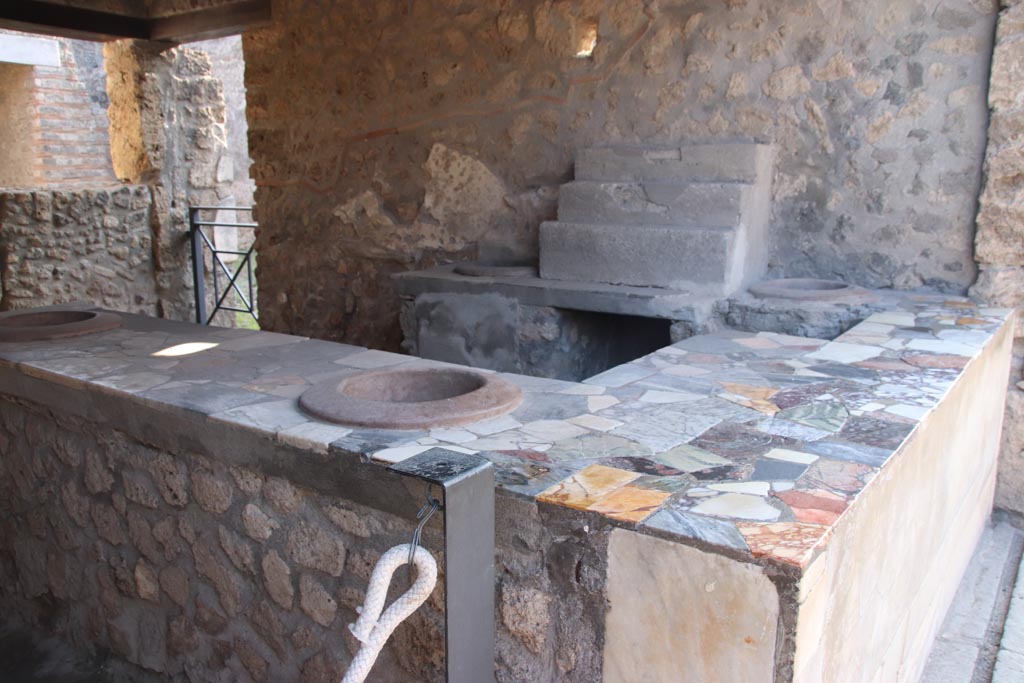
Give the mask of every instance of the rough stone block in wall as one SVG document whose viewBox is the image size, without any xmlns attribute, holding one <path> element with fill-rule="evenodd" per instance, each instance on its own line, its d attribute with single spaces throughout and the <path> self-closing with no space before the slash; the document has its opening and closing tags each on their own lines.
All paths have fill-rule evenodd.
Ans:
<svg viewBox="0 0 1024 683">
<path fill-rule="evenodd" d="M 1024 364 L 1024 184 L 1024 129 L 1021 124 L 1024 119 L 1024 2 L 1004 2 L 997 24 L 988 95 L 991 112 L 988 143 L 986 150 L 984 187 L 980 196 L 975 243 L 975 255 L 981 269 L 977 281 L 971 289 L 971 296 L 998 306 L 1016 308 L 1018 313 L 1015 359 L 1008 396 L 996 499 L 996 505 L 1024 515 L 1024 390 L 1022 368 Z"/>
<path fill-rule="evenodd" d="M 339 682 L 357 645 L 345 625 L 355 621 L 372 567 L 384 551 L 411 538 L 418 502 L 410 501 L 408 518 L 399 517 L 300 487 L 283 479 L 197 453 L 160 451 L 121 433 L 74 418 L 59 416 L 32 404 L 0 397 L 0 472 L 0 608 L 9 624 L 67 640 L 84 655 L 107 652 L 110 668 L 123 672 L 123 680 L 243 680 L 314 683 Z M 581 531 L 583 520 L 507 496 L 497 500 L 497 682 L 550 681 L 589 683 L 600 680 L 602 641 L 592 624 L 603 624 L 607 526 Z M 439 587 L 422 607 L 395 631 L 373 670 L 373 681 L 434 683 L 444 680 L 444 592 Z M 427 526 L 422 543 L 437 554 L 441 519 Z M 267 444 L 280 454 L 280 444 Z"/>
<path fill-rule="evenodd" d="M 156 289 L 151 228 L 152 197 L 149 188 L 142 186 L 124 186 L 105 189 L 74 189 L 28 192 L 0 192 L 0 310 L 75 302 L 86 302 L 114 309 L 153 315 L 157 312 L 158 297 Z"/>
</svg>

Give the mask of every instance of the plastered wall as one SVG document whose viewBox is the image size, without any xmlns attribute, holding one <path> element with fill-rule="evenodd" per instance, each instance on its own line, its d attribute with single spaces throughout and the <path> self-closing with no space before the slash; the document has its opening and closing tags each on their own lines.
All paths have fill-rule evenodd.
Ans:
<svg viewBox="0 0 1024 683">
<path fill-rule="evenodd" d="M 398 304 L 387 278 L 396 271 L 466 258 L 535 254 L 537 224 L 554 215 L 558 184 L 571 178 L 575 151 L 584 145 L 743 138 L 770 140 L 779 147 L 770 230 L 772 275 L 840 277 L 866 286 L 910 288 L 925 285 L 962 291 L 974 281 L 973 226 L 985 144 L 986 94 L 996 2 L 768 0 L 705 1 L 447 2 L 312 3 L 279 0 L 271 27 L 244 35 L 250 142 L 261 232 L 259 239 L 262 323 L 274 329 L 391 348 L 399 345 Z M 591 58 L 574 57 L 595 26 L 598 39 Z"/>
</svg>

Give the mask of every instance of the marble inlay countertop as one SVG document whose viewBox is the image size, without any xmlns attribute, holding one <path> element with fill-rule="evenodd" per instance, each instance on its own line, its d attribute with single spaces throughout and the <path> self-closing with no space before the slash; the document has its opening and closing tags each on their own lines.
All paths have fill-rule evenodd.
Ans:
<svg viewBox="0 0 1024 683">
<path fill-rule="evenodd" d="M 1010 317 L 1009 310 L 978 308 L 966 300 L 907 296 L 899 311 L 877 313 L 833 341 L 760 333 L 727 331 L 691 338 L 579 383 L 505 374 L 525 391 L 523 405 L 508 415 L 461 427 L 419 431 L 352 429 L 315 420 L 298 409 L 296 399 L 310 384 L 368 369 L 446 365 L 409 356 L 274 333 L 207 327 L 127 315 L 123 329 L 60 341 L 0 345 L 0 364 L 52 381 L 138 397 L 146 403 L 201 413 L 210 420 L 245 427 L 292 446 L 392 463 L 436 447 L 485 456 L 495 463 L 499 487 L 515 494 L 603 515 L 617 524 L 741 555 L 803 567 L 826 542 L 834 524 L 957 379 L 962 370 Z"/>
</svg>

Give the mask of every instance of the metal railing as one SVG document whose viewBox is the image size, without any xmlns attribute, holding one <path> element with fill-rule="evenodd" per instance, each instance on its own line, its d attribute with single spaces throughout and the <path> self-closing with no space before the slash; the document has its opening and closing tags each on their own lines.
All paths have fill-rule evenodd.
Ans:
<svg viewBox="0 0 1024 683">
<path fill-rule="evenodd" d="M 196 323 L 209 325 L 219 310 L 250 314 L 258 322 L 255 295 L 255 283 L 253 273 L 253 243 L 245 250 L 217 248 L 215 238 L 204 232 L 204 228 L 254 229 L 259 226 L 254 222 L 230 222 L 214 220 L 203 220 L 200 215 L 204 212 L 233 211 L 252 214 L 252 207 L 214 206 L 192 206 L 188 209 L 195 299 Z M 207 313 L 205 258 L 206 249 L 211 253 L 212 260 L 213 310 Z M 238 307 L 228 303 L 228 297 L 233 291 L 241 303 Z M 239 286 L 238 280 L 244 270 L 245 276 L 243 287 Z M 224 255 L 232 255 L 236 259 L 224 259 Z M 226 284 L 222 287 L 220 282 L 226 278 Z"/>
</svg>

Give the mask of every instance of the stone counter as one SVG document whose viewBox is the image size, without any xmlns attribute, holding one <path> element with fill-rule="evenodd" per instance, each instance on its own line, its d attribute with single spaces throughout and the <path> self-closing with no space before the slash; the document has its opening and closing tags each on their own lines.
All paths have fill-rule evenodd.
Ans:
<svg viewBox="0 0 1024 683">
<path fill-rule="evenodd" d="M 5 605 L 25 623 L 57 630 L 80 644 L 109 649 L 141 669 L 208 679 L 224 671 L 271 680 L 316 680 L 343 669 L 345 631 L 377 553 L 406 539 L 423 492 L 381 487 L 386 465 L 437 448 L 481 454 L 495 462 L 498 476 L 498 678 L 503 681 L 627 681 L 639 669 L 665 681 L 682 667 L 719 680 L 846 680 L 882 662 L 911 674 L 924 656 L 989 508 L 1002 399 L 984 388 L 1006 380 L 1009 336 L 1005 312 L 926 297 L 907 301 L 903 311 L 877 314 L 834 341 L 732 332 L 689 339 L 580 383 L 505 375 L 524 389 L 524 403 L 510 415 L 458 428 L 418 432 L 351 429 L 314 420 L 297 410 L 295 398 L 312 383 L 372 368 L 438 364 L 404 356 L 285 335 L 209 328 L 126 315 L 124 329 L 60 342 L 0 346 L 0 390 L 3 394 Z M 442 601 L 436 597 L 388 647 L 376 680 L 438 679 L 443 661 Z M 932 585 L 937 599 L 917 606 L 914 582 Z M 879 610 L 860 610 L 868 601 L 858 589 L 882 596 Z M 864 658 L 858 673 L 829 668 Z M 875 635 L 862 641 L 844 636 L 868 628 Z M 437 528 L 426 544 L 437 550 Z"/>
</svg>

